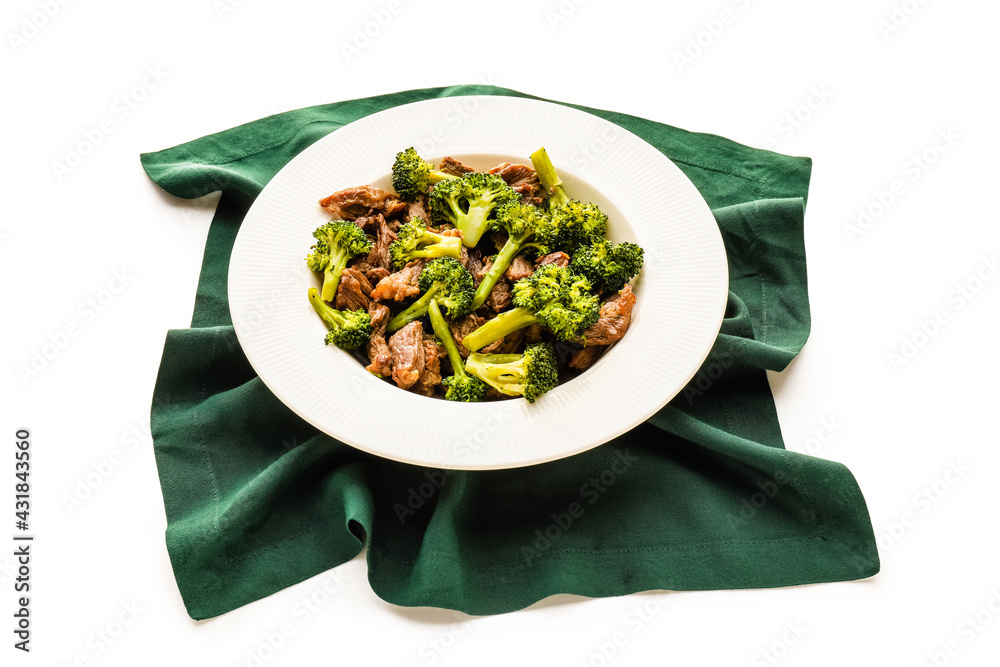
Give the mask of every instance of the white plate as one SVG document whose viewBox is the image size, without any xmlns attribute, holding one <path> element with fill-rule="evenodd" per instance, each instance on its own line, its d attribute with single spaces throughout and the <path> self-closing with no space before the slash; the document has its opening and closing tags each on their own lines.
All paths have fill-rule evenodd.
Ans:
<svg viewBox="0 0 1000 667">
<path fill-rule="evenodd" d="M 297 414 L 324 432 L 359 449 L 394 460 L 426 466 L 461 469 L 500 469 L 541 463 L 585 451 L 628 431 L 655 413 L 683 388 L 706 358 L 721 326 L 728 290 L 727 260 L 721 236 L 712 214 L 695 187 L 670 160 L 640 138 L 598 117 L 556 104 L 510 97 L 470 96 L 429 100 L 393 108 L 351 123 L 317 142 L 286 165 L 263 190 L 244 220 L 234 246 L 229 275 L 229 305 L 240 343 L 253 367 L 270 390 Z M 389 188 L 389 171 L 396 153 L 412 145 L 430 162 L 449 155 L 480 169 L 505 161 L 528 163 L 531 152 L 545 145 L 571 197 L 597 203 L 609 216 L 609 238 L 638 242 L 645 250 L 645 267 L 633 284 L 637 300 L 628 334 L 583 375 L 552 390 L 532 404 L 522 400 L 466 404 L 415 395 L 371 375 L 350 354 L 322 344 L 325 328 L 307 301 L 307 288 L 320 283 L 303 262 L 313 242 L 311 231 L 330 218 L 316 202 L 339 189 L 369 183 Z"/>
</svg>

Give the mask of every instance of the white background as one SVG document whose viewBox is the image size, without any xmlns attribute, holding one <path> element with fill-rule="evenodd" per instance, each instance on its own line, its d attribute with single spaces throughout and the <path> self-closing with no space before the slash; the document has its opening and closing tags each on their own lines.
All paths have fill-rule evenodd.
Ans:
<svg viewBox="0 0 1000 667">
<path fill-rule="evenodd" d="M 648 4 L 621 1 L 477 3 L 373 0 L 351 3 L 186 0 L 156 4 L 115 1 L 7 0 L 2 14 L 4 215 L 0 219 L 0 280 L 4 316 L 1 432 L 5 433 L 1 536 L 12 533 L 12 438 L 19 425 L 33 430 L 33 649 L 28 657 L 12 649 L 12 549 L 0 548 L 0 663 L 42 665 L 255 665 L 333 664 L 428 665 L 560 664 L 695 665 L 991 664 L 1000 650 L 1000 541 L 996 535 L 998 280 L 988 262 L 1000 248 L 996 213 L 997 3 L 896 1 L 809 3 L 786 0 Z M 559 595 L 520 612 L 474 620 L 443 610 L 395 608 L 372 594 L 360 556 L 334 571 L 213 620 L 196 624 L 187 617 L 173 581 L 163 539 L 165 519 L 147 428 L 150 398 L 166 329 L 188 326 L 213 198 L 192 205 L 163 195 L 141 171 L 137 156 L 284 110 L 412 88 L 459 83 L 492 83 L 555 99 L 623 112 L 815 159 L 806 228 L 814 332 L 803 353 L 784 374 L 771 376 L 787 446 L 848 464 L 865 492 L 880 545 L 883 571 L 871 580 L 764 591 L 657 593 L 598 600 Z M 37 375 L 24 380 L 17 370 L 70 325 L 79 329 Z M 64 498 L 117 451 L 112 473 L 81 504 L 67 509 Z M 54 166 L 89 136 L 101 139 L 72 171 L 58 175 Z M 86 301 L 109 296 L 116 270 L 127 283 L 96 311 Z M 375 15 L 383 20 L 366 44 L 357 35 Z M 871 222 L 849 235 L 860 208 L 874 211 Z M 600 653 L 617 632 L 624 641 L 609 660 Z M 117 632 L 119 619 L 130 623 L 108 645 L 97 632 Z M 300 600 L 324 600 L 306 616 Z"/>
</svg>

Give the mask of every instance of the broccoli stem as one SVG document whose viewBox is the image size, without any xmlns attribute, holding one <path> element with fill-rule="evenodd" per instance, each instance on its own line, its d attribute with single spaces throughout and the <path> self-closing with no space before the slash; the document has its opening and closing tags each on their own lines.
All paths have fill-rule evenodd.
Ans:
<svg viewBox="0 0 1000 667">
<path fill-rule="evenodd" d="M 393 333 L 403 327 L 407 324 L 423 316 L 426 312 L 435 295 L 440 289 L 439 285 L 434 285 L 406 309 L 391 319 L 387 326 L 386 333 Z"/>
<path fill-rule="evenodd" d="M 441 312 L 436 300 L 432 300 L 429 305 L 428 312 L 433 331 L 435 335 L 445 348 L 452 366 L 454 374 L 464 374 L 464 362 L 458 350 L 450 329 Z"/>
<path fill-rule="evenodd" d="M 482 355 L 474 354 L 468 359 L 466 368 L 469 373 L 485 382 L 504 395 L 518 396 L 523 394 L 523 386 L 520 381 L 523 377 L 524 365 L 524 356 L 519 354 L 492 354 Z"/>
<path fill-rule="evenodd" d="M 544 147 L 542 147 L 530 155 L 532 164 L 541 183 L 548 193 L 550 206 L 558 206 L 567 203 L 569 199 L 565 192 L 561 181 Z"/>
<path fill-rule="evenodd" d="M 473 310 L 478 309 L 486 300 L 501 277 L 510 266 L 521 247 L 521 243 L 509 236 L 507 241 L 496 257 L 489 272 L 482 279 L 475 293 L 472 305 Z"/>
<path fill-rule="evenodd" d="M 474 352 L 508 334 L 528 326 L 538 321 L 533 311 L 523 307 L 519 307 L 501 313 L 495 318 L 487 322 L 466 336 L 462 341 L 467 350 Z"/>
<path fill-rule="evenodd" d="M 319 291 L 315 288 L 309 288 L 308 293 L 308 298 L 314 309 L 324 322 L 329 330 L 339 329 L 344 324 L 345 319 L 341 313 L 331 307 L 323 300 L 320 297 Z"/>
<path fill-rule="evenodd" d="M 322 287 L 322 297 L 324 301 L 333 301 L 337 291 L 341 277 L 341 273 L 349 260 L 350 256 L 346 249 L 342 249 L 336 254 L 331 254 L 329 263 L 324 273 L 324 279 Z"/>
<path fill-rule="evenodd" d="M 461 253 L 462 239 L 456 236 L 443 236 L 440 241 L 414 250 L 407 253 L 410 260 L 422 258 L 428 259 L 442 257 L 448 257 L 461 258 Z"/>
<path fill-rule="evenodd" d="M 482 236 L 488 227 L 487 218 L 493 207 L 491 201 L 477 201 L 472 203 L 465 217 L 464 223 L 460 228 L 463 234 L 462 243 L 467 247 L 473 248 L 477 246 Z"/>
<path fill-rule="evenodd" d="M 435 184 L 444 180 L 456 177 L 439 170 L 433 169 L 428 170 L 428 182 L 431 184 Z"/>
</svg>

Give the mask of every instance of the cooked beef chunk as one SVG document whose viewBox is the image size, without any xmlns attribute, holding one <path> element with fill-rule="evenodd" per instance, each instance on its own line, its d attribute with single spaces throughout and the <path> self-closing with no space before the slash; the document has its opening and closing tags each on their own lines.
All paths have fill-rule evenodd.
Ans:
<svg viewBox="0 0 1000 667">
<path fill-rule="evenodd" d="M 498 230 L 491 230 L 489 233 L 489 237 L 498 252 L 504 247 L 508 238 L 507 232 Z"/>
<path fill-rule="evenodd" d="M 425 362 L 425 367 L 418 380 L 413 386 L 411 390 L 422 395 L 431 396 L 435 393 L 435 387 L 440 385 L 442 379 L 441 370 L 441 361 L 446 353 L 443 347 L 436 342 L 433 337 L 425 334 L 423 342 Z"/>
<path fill-rule="evenodd" d="M 485 319 L 473 313 L 471 313 L 461 318 L 454 320 L 450 323 L 450 328 L 456 343 L 458 350 L 463 358 L 468 357 L 469 353 L 467 349 L 462 345 L 462 339 L 484 323 Z"/>
<path fill-rule="evenodd" d="M 514 259 L 504 275 L 512 284 L 523 278 L 529 277 L 534 273 L 534 268 L 530 262 L 522 255 L 517 255 Z"/>
<path fill-rule="evenodd" d="M 389 271 L 380 267 L 372 267 L 365 272 L 366 276 L 373 285 L 377 285 L 381 280 L 392 274 Z"/>
<path fill-rule="evenodd" d="M 335 308 L 343 310 L 368 310 L 372 286 L 364 274 L 356 268 L 348 267 L 341 271 L 341 280 L 336 295 Z"/>
<path fill-rule="evenodd" d="M 465 165 L 450 157 L 444 157 L 440 163 L 439 170 L 448 174 L 459 177 L 465 174 L 474 172 L 474 169 Z"/>
<path fill-rule="evenodd" d="M 568 364 L 569 367 L 580 370 L 586 370 L 599 358 L 606 348 L 606 346 L 600 345 L 589 345 L 577 351 L 572 355 Z"/>
<path fill-rule="evenodd" d="M 511 284 L 502 276 L 497 282 L 484 304 L 494 312 L 499 313 L 511 307 L 512 299 Z M 485 259 L 481 267 L 476 271 L 469 271 L 473 274 L 474 282 L 478 285 L 482 279 L 490 270 L 493 264 L 491 259 Z"/>
<path fill-rule="evenodd" d="M 369 305 L 368 311 L 371 320 L 372 334 L 367 347 L 367 353 L 371 364 L 366 367 L 368 371 L 383 377 L 389 377 L 392 373 L 392 355 L 385 339 L 385 330 L 391 314 L 389 307 L 376 301 L 372 300 Z"/>
<path fill-rule="evenodd" d="M 494 351 L 499 354 L 515 354 L 523 351 L 526 335 L 526 329 L 520 329 L 505 336 L 500 340 L 500 344 Z"/>
<path fill-rule="evenodd" d="M 429 208 L 426 195 L 423 195 L 413 202 L 407 204 L 408 208 L 404 216 L 405 222 L 409 222 L 416 218 L 420 218 L 429 224 L 431 219 L 428 212 Z"/>
<path fill-rule="evenodd" d="M 424 260 L 414 260 L 403 267 L 399 272 L 393 273 L 379 281 L 371 293 L 372 298 L 384 301 L 392 301 L 401 302 L 420 293 L 418 282 L 419 276 L 424 264 Z"/>
<path fill-rule="evenodd" d="M 558 251 L 537 259 L 535 263 L 536 268 L 548 264 L 554 264 L 563 268 L 568 267 L 570 260 L 569 255 L 562 251 Z"/>
<path fill-rule="evenodd" d="M 481 267 L 479 271 L 479 275 L 474 277 L 477 283 L 481 281 L 484 276 L 489 272 L 493 265 L 493 261 L 491 257 L 486 257 L 482 259 Z"/>
<path fill-rule="evenodd" d="M 598 321 L 584 332 L 586 345 L 609 345 L 621 339 L 630 324 L 631 312 L 636 300 L 630 286 L 626 285 L 621 291 L 605 300 L 601 307 L 600 314 Z"/>
<path fill-rule="evenodd" d="M 379 214 L 376 221 L 376 235 L 366 261 L 373 266 L 381 268 L 391 272 L 393 269 L 389 251 L 389 247 L 397 237 L 395 233 L 389 227 L 383 215 Z"/>
<path fill-rule="evenodd" d="M 483 354 L 489 354 L 498 353 L 499 351 L 504 345 L 506 337 L 502 337 L 496 341 L 478 350 L 478 353 Z"/>
<path fill-rule="evenodd" d="M 488 171 L 492 174 L 497 174 L 513 189 L 520 194 L 523 203 L 538 205 L 543 202 L 544 189 L 540 182 L 534 169 L 526 165 L 504 162 Z"/>
<path fill-rule="evenodd" d="M 391 336 L 388 342 L 393 364 L 392 378 L 400 388 L 408 389 L 416 383 L 425 369 L 425 352 L 423 342 L 423 325 L 419 320 L 408 324 Z"/>
<path fill-rule="evenodd" d="M 367 262 L 367 257 L 354 260 L 348 265 L 358 270 L 365 276 L 370 284 L 375 285 L 381 280 L 390 274 L 390 272 L 380 267 L 375 267 Z"/>
<path fill-rule="evenodd" d="M 543 329 L 540 324 L 534 323 L 523 329 L 525 333 L 525 343 L 527 344 L 539 342 L 542 340 Z"/>
<path fill-rule="evenodd" d="M 468 257 L 466 267 L 472 276 L 477 287 L 488 269 L 485 269 L 481 258 L 481 251 L 475 247 L 467 252 Z"/>
<path fill-rule="evenodd" d="M 374 232 L 375 227 L 378 220 L 378 213 L 373 215 L 364 215 L 355 219 L 353 222 L 362 230 Z"/>
<path fill-rule="evenodd" d="M 395 195 L 370 185 L 365 185 L 339 191 L 319 201 L 320 206 L 346 220 L 353 220 L 373 213 L 381 213 L 386 216 L 394 215 L 404 210 L 408 206 Z"/>
<path fill-rule="evenodd" d="M 497 313 L 510 309 L 512 302 L 511 284 L 505 279 L 501 277 L 486 300 L 486 305 Z"/>
</svg>

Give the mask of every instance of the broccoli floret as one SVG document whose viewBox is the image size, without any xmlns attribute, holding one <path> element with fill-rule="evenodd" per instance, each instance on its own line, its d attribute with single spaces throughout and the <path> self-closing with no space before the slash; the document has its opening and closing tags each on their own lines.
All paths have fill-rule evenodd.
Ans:
<svg viewBox="0 0 1000 667">
<path fill-rule="evenodd" d="M 414 148 L 410 147 L 396 155 L 392 168 L 392 181 L 393 187 L 398 195 L 405 200 L 412 201 L 426 192 L 429 186 L 447 179 L 452 179 L 457 177 L 436 169 L 418 155 Z"/>
<path fill-rule="evenodd" d="M 396 269 L 400 271 L 406 263 L 419 258 L 429 259 L 443 257 L 450 257 L 459 258 L 461 254 L 461 239 L 456 236 L 445 236 L 428 230 L 425 222 L 420 218 L 415 218 L 400 227 L 397 233 L 397 239 L 389 246 L 390 256 Z"/>
<path fill-rule="evenodd" d="M 607 215 L 602 212 L 597 205 L 570 199 L 565 192 L 562 183 L 544 147 L 531 154 L 532 163 L 541 183 L 549 194 L 548 209 L 552 216 L 553 232 L 549 237 L 538 242 L 538 250 L 542 255 L 561 249 L 571 254 L 582 245 L 586 245 L 598 238 L 603 238 L 606 231 Z"/>
<path fill-rule="evenodd" d="M 549 328 L 559 340 L 568 341 L 578 340 L 585 329 L 594 323 L 599 317 L 600 305 L 596 296 L 591 293 L 591 284 L 586 278 L 558 265 L 548 264 L 538 268 L 532 276 L 519 280 L 513 287 L 513 309 L 501 313 L 463 338 L 463 344 L 469 351 L 475 351 L 508 334 L 537 322 Z"/>
<path fill-rule="evenodd" d="M 607 216 L 594 203 L 584 203 L 572 200 L 551 211 L 553 233 L 540 247 L 540 252 L 546 253 L 561 250 L 573 255 L 577 249 L 604 237 L 607 227 Z"/>
<path fill-rule="evenodd" d="M 536 246 L 530 242 L 536 238 L 547 247 L 548 239 L 555 234 L 549 215 L 537 207 L 517 201 L 509 203 L 498 209 L 496 218 L 492 223 L 492 229 L 508 233 L 507 241 L 493 260 L 491 268 L 482 279 L 476 291 L 473 303 L 474 310 L 484 303 L 500 278 L 510 266 L 514 259 L 523 249 Z"/>
<path fill-rule="evenodd" d="M 316 229 L 312 234 L 317 240 L 306 260 L 308 266 L 312 271 L 323 272 L 324 277 L 321 295 L 324 301 L 333 301 L 340 281 L 341 272 L 352 257 L 369 252 L 371 248 L 371 244 L 361 229 L 352 222 L 343 220 L 332 220 Z"/>
<path fill-rule="evenodd" d="M 451 224 L 463 233 L 463 244 L 468 247 L 475 247 L 483 234 L 489 227 L 488 218 L 494 210 L 510 202 L 519 201 L 519 195 L 504 182 L 502 178 L 494 174 L 475 172 L 439 183 L 431 193 L 430 202 L 432 219 L 438 224 Z"/>
<path fill-rule="evenodd" d="M 372 329 L 369 314 L 363 310 L 343 311 L 335 309 L 320 298 L 319 291 L 315 288 L 308 288 L 308 299 L 329 330 L 325 338 L 325 345 L 333 344 L 345 350 L 352 351 L 362 346 L 368 342 L 372 333 Z"/>
<path fill-rule="evenodd" d="M 595 240 L 592 244 L 579 248 L 572 257 L 570 268 L 589 279 L 595 288 L 600 288 L 607 292 L 617 292 L 639 272 L 643 263 L 643 249 L 636 244 L 628 242 L 616 244 L 603 238 Z"/>
<path fill-rule="evenodd" d="M 447 377 L 442 380 L 442 384 L 447 387 L 445 398 L 452 401 L 467 402 L 477 402 L 483 399 L 486 388 L 482 381 L 465 373 L 464 363 L 450 330 L 438 305 L 436 300 L 431 300 L 428 310 L 429 319 L 436 337 L 444 346 L 446 350 L 453 369 L 453 375 Z"/>
<path fill-rule="evenodd" d="M 455 258 L 439 258 L 431 261 L 423 268 L 419 276 L 418 285 L 423 293 L 413 304 L 390 320 L 387 326 L 387 333 L 395 332 L 410 322 L 419 318 L 426 314 L 431 300 L 436 300 L 447 312 L 447 316 L 451 319 L 467 314 L 471 309 L 471 304 L 474 291 L 474 280 L 466 268 Z"/>
<path fill-rule="evenodd" d="M 558 382 L 558 372 L 556 356 L 550 343 L 536 343 L 527 346 L 523 354 L 482 354 L 474 353 L 469 356 L 465 368 L 467 372 L 485 382 L 503 394 L 514 396 L 523 396 L 531 404 L 537 397 L 555 387 Z"/>
</svg>

